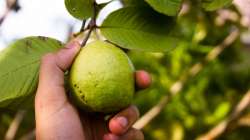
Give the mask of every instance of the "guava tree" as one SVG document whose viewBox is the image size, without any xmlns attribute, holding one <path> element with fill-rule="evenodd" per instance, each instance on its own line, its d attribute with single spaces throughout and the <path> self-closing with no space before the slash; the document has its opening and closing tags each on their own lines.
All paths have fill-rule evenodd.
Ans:
<svg viewBox="0 0 250 140">
<path fill-rule="evenodd" d="M 131 59 L 136 69 L 147 69 L 151 74 L 154 80 L 152 87 L 143 93 L 135 97 L 134 103 L 138 105 L 142 113 L 141 119 L 136 123 L 134 127 L 145 130 L 146 139 L 157 139 L 161 140 L 170 139 L 213 139 L 221 136 L 222 139 L 248 139 L 249 127 L 244 129 L 247 123 L 244 123 L 242 128 L 239 121 L 245 118 L 250 118 L 245 116 L 244 112 L 250 112 L 247 108 L 249 104 L 250 72 L 249 51 L 238 37 L 250 26 L 240 19 L 246 18 L 236 0 L 232 6 L 232 0 L 120 0 L 122 7 L 108 15 L 100 25 L 97 25 L 96 21 L 101 10 L 112 2 L 98 3 L 94 0 L 65 0 L 65 5 L 69 13 L 77 19 L 82 21 L 82 26 L 79 32 L 73 34 L 71 38 L 81 40 L 83 49 L 90 38 L 94 40 L 102 40 L 123 49 Z M 17 40 L 8 46 L 6 49 L 0 52 L 0 108 L 7 109 L 14 113 L 16 109 L 32 110 L 33 104 L 34 94 L 36 90 L 38 81 L 38 73 L 41 57 L 48 52 L 54 52 L 63 47 L 66 42 L 62 42 L 55 39 L 41 36 L 33 36 Z M 29 120 L 26 123 L 32 124 L 32 111 L 28 111 Z M 22 135 L 28 132 L 21 132 L 17 135 Z M 219 124 L 218 128 L 210 129 Z M 226 135 L 228 131 L 233 133 Z M 222 129 L 218 129 L 221 124 Z M 65 76 L 67 80 L 67 72 Z"/>
</svg>

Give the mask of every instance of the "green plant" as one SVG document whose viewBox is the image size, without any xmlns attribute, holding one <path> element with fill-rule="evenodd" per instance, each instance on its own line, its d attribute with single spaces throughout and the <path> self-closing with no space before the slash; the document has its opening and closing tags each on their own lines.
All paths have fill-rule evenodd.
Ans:
<svg viewBox="0 0 250 140">
<path fill-rule="evenodd" d="M 81 31 L 88 31 L 88 33 L 82 44 L 84 46 L 88 39 L 91 32 L 96 29 L 100 29 L 101 33 L 105 37 L 111 42 L 123 48 L 152 51 L 167 51 L 172 49 L 177 46 L 180 41 L 178 41 L 179 37 L 175 35 L 174 25 L 175 23 L 175 17 L 178 13 L 183 1 L 162 0 L 157 3 L 153 1 L 135 3 L 131 3 L 131 1 L 123 1 L 126 6 L 110 14 L 99 27 L 96 24 L 96 18 L 102 7 L 109 3 L 102 4 L 98 4 L 93 0 L 65 0 L 65 4 L 70 14 L 75 17 L 81 20 L 85 23 L 87 19 L 91 19 L 85 29 L 85 25 Z M 56 51 L 64 45 L 58 41 L 44 37 L 28 37 L 30 38 L 21 39 L 17 41 L 1 53 L 1 61 L 0 66 L 5 69 L 0 69 L 0 88 L 2 89 L 0 95 L 0 107 L 14 107 L 18 105 L 19 107 L 25 105 L 21 102 L 26 102 L 26 99 L 30 99 L 34 95 L 34 91 L 36 90 L 38 71 L 41 56 L 46 53 Z M 209 5 L 220 7 L 229 2 L 222 3 L 218 6 L 215 1 L 211 1 Z M 27 74 L 27 69 L 32 69 L 33 71 Z M 169 6 L 169 4 L 173 4 L 175 6 Z M 206 4 L 200 5 L 206 7 Z M 12 84 L 15 84 L 14 88 Z M 18 62 L 22 61 L 22 63 Z"/>
<path fill-rule="evenodd" d="M 71 14 L 78 19 L 83 21 L 83 25 L 79 32 L 75 34 L 77 39 L 83 37 L 82 42 L 83 48 L 94 30 L 100 31 L 100 36 L 104 37 L 109 42 L 125 50 L 132 61 L 136 69 L 146 69 L 151 73 L 154 81 L 152 87 L 136 97 L 134 103 L 138 105 L 143 115 L 142 120 L 147 117 L 147 111 L 154 107 L 158 109 L 160 104 L 160 111 L 146 123 L 140 124 L 136 123 L 137 128 L 144 129 L 146 139 L 156 139 L 160 140 L 171 139 L 194 139 L 206 132 L 215 125 L 227 118 L 234 107 L 250 86 L 249 61 L 249 51 L 239 39 L 237 34 L 241 34 L 247 30 L 240 22 L 242 15 L 237 9 L 236 5 L 230 5 L 233 0 L 122 0 L 123 7 L 113 12 L 103 21 L 101 25 L 96 25 L 96 21 L 102 8 L 112 2 L 98 4 L 93 0 L 66 0 L 65 4 Z M 39 65 L 39 61 L 42 55 L 48 52 L 52 52 L 62 48 L 63 44 L 53 39 L 42 37 L 30 37 L 16 41 L 0 54 L 0 108 L 31 107 L 33 98 L 37 83 Z M 231 131 L 238 127 L 233 124 L 225 131 L 226 135 L 221 135 L 219 139 L 248 139 L 249 128 L 244 129 L 244 127 L 236 131 Z M 4 126 L 8 125 L 9 121 L 13 114 L 8 113 L 3 115 Z M 244 109 L 245 113 L 250 110 Z M 149 121 L 150 125 L 146 125 Z"/>
</svg>

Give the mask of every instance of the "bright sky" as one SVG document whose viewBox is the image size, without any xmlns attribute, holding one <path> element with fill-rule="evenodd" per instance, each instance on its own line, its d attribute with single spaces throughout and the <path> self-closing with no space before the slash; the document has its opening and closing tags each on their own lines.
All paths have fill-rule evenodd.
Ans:
<svg viewBox="0 0 250 140">
<path fill-rule="evenodd" d="M 13 12 L 8 15 L 8 16 L 0 28 L 0 50 L 6 47 L 12 40 L 22 38 L 28 36 L 35 36 L 39 35 L 51 37 L 64 41 L 67 34 L 68 29 L 69 25 L 73 25 L 76 31 L 80 29 L 81 22 L 75 19 L 70 15 L 68 13 L 64 5 L 64 0 L 20 0 L 20 4 L 22 8 L 17 14 Z M 103 18 L 109 13 L 113 10 L 120 8 L 119 2 L 115 1 L 102 11 L 101 17 L 98 21 L 100 23 Z M 0 16 L 2 15 L 5 9 L 5 0 L 0 0 Z M 97 2 L 104 2 L 110 0 L 97 0 Z"/>
</svg>

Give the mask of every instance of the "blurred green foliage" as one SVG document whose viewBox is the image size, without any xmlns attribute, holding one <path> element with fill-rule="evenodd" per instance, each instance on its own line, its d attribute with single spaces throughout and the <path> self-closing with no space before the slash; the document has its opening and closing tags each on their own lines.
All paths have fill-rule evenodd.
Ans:
<svg viewBox="0 0 250 140">
<path fill-rule="evenodd" d="M 200 135 L 206 132 L 227 116 L 242 96 L 250 87 L 250 50 L 239 39 L 223 51 L 218 58 L 209 63 L 204 66 L 201 72 L 194 77 L 189 79 L 184 86 L 183 90 L 168 103 L 163 112 L 148 125 L 144 129 L 146 140 L 156 139 L 159 140 L 192 140 L 196 138 Z M 139 106 L 142 115 L 156 104 L 165 94 L 169 94 L 169 87 L 175 82 L 184 74 L 188 71 L 191 66 L 198 62 L 202 62 L 207 53 L 213 49 L 217 45 L 221 43 L 234 27 L 245 30 L 238 22 L 227 21 L 222 25 L 216 25 L 216 19 L 219 15 L 215 12 L 206 12 L 201 9 L 191 8 L 192 4 L 188 4 L 190 11 L 182 15 L 177 20 L 176 34 L 183 38 L 182 43 L 174 49 L 166 53 L 150 53 L 131 51 L 129 54 L 137 69 L 145 69 L 150 72 L 153 78 L 153 84 L 150 89 L 143 91 L 137 95 L 135 103 Z M 231 131 L 220 137 L 220 139 L 234 140 L 242 139 L 247 140 L 250 132 L 250 128 L 242 127 L 237 130 Z M 234 7 L 229 7 L 230 10 L 237 12 Z"/>
</svg>

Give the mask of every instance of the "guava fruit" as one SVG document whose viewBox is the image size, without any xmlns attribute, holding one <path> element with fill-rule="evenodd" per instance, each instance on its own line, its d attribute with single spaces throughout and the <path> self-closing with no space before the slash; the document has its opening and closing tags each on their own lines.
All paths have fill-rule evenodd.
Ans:
<svg viewBox="0 0 250 140">
<path fill-rule="evenodd" d="M 130 60 L 126 54 L 119 48 L 109 43 L 102 41 L 94 41 L 94 42 L 87 44 L 80 52 L 74 61 L 70 71 L 70 76 L 69 81 L 70 87 L 72 92 L 71 95 L 76 102 L 79 107 L 89 112 L 110 113 L 118 111 L 123 108 L 127 107 L 131 102 L 133 98 L 134 90 L 134 68 Z"/>
</svg>

